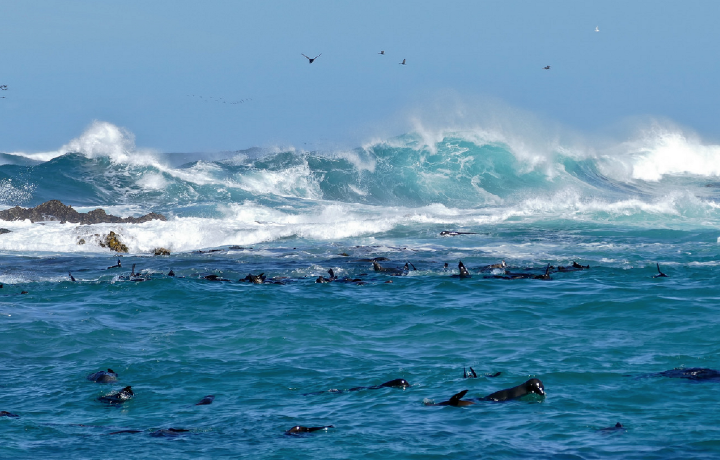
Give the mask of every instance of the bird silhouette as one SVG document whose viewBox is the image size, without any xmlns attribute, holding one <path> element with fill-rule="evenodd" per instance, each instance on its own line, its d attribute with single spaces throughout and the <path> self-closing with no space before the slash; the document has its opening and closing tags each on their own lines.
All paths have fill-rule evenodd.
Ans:
<svg viewBox="0 0 720 460">
<path fill-rule="evenodd" d="M 596 25 L 595 32 L 599 32 L 599 27 L 597 26 Z"/>
<path fill-rule="evenodd" d="M 406 59 L 402 59 L 404 60 L 400 63 L 398 64 L 402 65 L 406 65 Z"/>
<path fill-rule="evenodd" d="M 383 50 L 378 53 L 379 54 L 384 55 L 385 53 L 385 51 Z"/>
<path fill-rule="evenodd" d="M 311 58 L 307 56 L 302 53 L 300 54 L 302 55 L 308 59 L 310 64 L 311 64 L 323 53 L 318 54 L 316 57 L 312 58 Z"/>
<path fill-rule="evenodd" d="M 543 69 L 548 70 L 550 70 L 550 65 L 546 65 L 548 66 L 543 67 Z"/>
</svg>

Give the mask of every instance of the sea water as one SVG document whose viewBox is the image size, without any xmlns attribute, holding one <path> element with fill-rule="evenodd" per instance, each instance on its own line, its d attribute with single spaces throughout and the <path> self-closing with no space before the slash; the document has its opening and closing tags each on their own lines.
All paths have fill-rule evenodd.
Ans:
<svg viewBox="0 0 720 460">
<path fill-rule="evenodd" d="M 662 377 L 656 373 L 682 367 L 720 368 L 719 298 L 720 146 L 708 145 L 678 131 L 664 131 L 602 149 L 540 148 L 487 132 L 412 133 L 345 151 L 254 150 L 209 156 L 152 152 L 134 147 L 131 134 L 100 121 L 58 151 L 41 154 L 8 153 L 0 156 L 0 200 L 4 208 L 58 199 L 84 213 L 99 207 L 116 216 L 138 216 L 154 210 L 168 219 L 140 224 L 96 224 L 0 222 L 9 233 L 0 234 L 0 408 L 20 417 L 0 417 L 0 458 L 85 458 L 103 456 L 134 458 L 717 458 L 720 454 L 720 412 L 715 408 L 720 383 Z M 431 406 L 467 389 L 467 398 L 479 398 L 535 377 L 543 381 L 547 397 L 461 407 Z M 548 266 L 570 266 L 574 261 L 590 269 L 550 273 L 552 279 L 504 279 L 508 272 L 542 275 Z M 131 384 L 135 397 L 121 405 L 106 405 L 97 398 Z M 118 255 L 98 243 L 112 230 L 129 249 L 116 269 Z M 109 367 L 120 375 L 116 384 L 88 382 L 86 375 Z M 283 435 L 294 425 L 335 427 L 300 436 Z M 373 386 L 400 377 L 411 387 L 329 391 Z M 384 267 L 410 268 L 399 276 L 373 271 L 373 257 Z M 152 437 L 151 432 L 169 427 L 190 430 L 173 437 Z M 331 268 L 337 277 L 363 281 L 316 283 Z M 273 284 L 239 282 L 249 274 L 264 274 Z M 469 268 L 472 278 L 457 278 L 459 260 Z M 216 397 L 211 405 L 194 405 L 210 393 Z M 171 250 L 170 256 L 153 256 L 158 246 Z M 508 269 L 480 269 L 505 260 Z M 130 281 L 132 265 L 145 281 Z M 462 378 L 471 366 L 479 378 Z M 620 422 L 626 430 L 602 431 Z M 453 236 L 440 235 L 444 231 L 468 232 Z M 211 274 L 231 281 L 208 281 Z"/>
</svg>

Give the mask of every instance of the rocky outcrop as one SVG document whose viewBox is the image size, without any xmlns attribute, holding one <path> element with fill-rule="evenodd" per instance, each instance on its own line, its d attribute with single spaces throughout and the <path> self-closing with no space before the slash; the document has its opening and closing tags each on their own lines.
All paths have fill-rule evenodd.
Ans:
<svg viewBox="0 0 720 460">
<path fill-rule="evenodd" d="M 155 248 L 154 253 L 155 256 L 165 255 L 169 255 L 171 254 L 169 250 L 165 248 L 161 247 L 157 247 L 159 248 Z"/>
<path fill-rule="evenodd" d="M 121 242 L 118 238 L 118 235 L 111 231 L 106 235 L 104 239 L 100 241 L 100 247 L 106 247 L 117 252 L 122 252 L 127 253 L 128 249 L 126 245 Z"/>
<path fill-rule="evenodd" d="M 0 219 L 7 221 L 24 220 L 30 219 L 32 222 L 51 221 L 55 221 L 85 224 L 112 223 L 140 223 L 152 220 L 157 220 L 166 221 L 166 216 L 152 212 L 140 217 L 129 217 L 123 218 L 107 214 L 104 210 L 99 208 L 87 213 L 79 213 L 70 206 L 66 206 L 61 202 L 57 200 L 52 200 L 31 208 L 22 208 L 18 206 L 0 212 Z"/>
</svg>

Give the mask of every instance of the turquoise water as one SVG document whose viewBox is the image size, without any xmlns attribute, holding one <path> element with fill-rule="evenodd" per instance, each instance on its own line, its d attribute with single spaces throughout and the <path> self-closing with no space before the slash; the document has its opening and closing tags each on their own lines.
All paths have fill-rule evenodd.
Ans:
<svg viewBox="0 0 720 460">
<path fill-rule="evenodd" d="M 56 197 L 84 212 L 99 206 L 121 216 L 156 211 L 168 215 L 167 223 L 80 226 L 58 223 L 0 222 L 10 233 L 0 234 L 0 365 L 0 408 L 21 417 L 0 417 L 2 458 L 85 458 L 104 454 L 134 458 L 443 458 L 716 458 L 720 453 L 720 416 L 713 407 L 719 384 L 651 375 L 678 367 L 720 368 L 718 310 L 720 214 L 713 174 L 671 170 L 651 179 L 647 159 L 664 153 L 654 148 L 620 153 L 617 158 L 546 153 L 533 166 L 510 146 L 455 134 L 427 147 L 412 135 L 351 152 L 243 152 L 173 164 L 171 154 L 60 152 L 49 161 L 7 154 L 0 169 L 0 189 L 5 206 L 32 206 Z M 460 407 L 429 407 L 464 389 L 475 399 L 533 378 L 542 379 L 547 397 Z M 503 260 L 512 272 L 543 273 L 546 265 L 590 264 L 590 270 L 551 273 L 553 280 L 486 278 L 503 272 L 480 273 L 478 268 Z M 113 229 L 131 249 L 115 270 L 116 255 L 98 245 L 96 235 Z M 383 266 L 400 268 L 408 261 L 418 269 L 400 277 L 374 272 L 367 258 L 386 257 Z M 120 406 L 105 405 L 96 398 L 131 384 L 136 396 Z M 413 386 L 306 395 L 327 390 L 376 385 L 403 377 Z M 108 367 L 120 374 L 117 384 L 99 384 L 85 380 L 88 374 Z M 365 283 L 314 283 L 331 267 L 339 277 L 362 278 Z M 284 284 L 247 284 L 236 280 L 262 272 Z M 282 434 L 294 425 L 335 427 L 301 436 Z M 170 439 L 149 436 L 152 431 L 172 427 L 190 430 Z M 453 278 L 460 260 L 472 271 L 472 279 Z M 147 281 L 125 281 L 133 263 Z M 160 246 L 171 248 L 171 256 L 152 256 L 149 251 Z M 193 405 L 209 393 L 217 396 L 211 405 Z M 472 367 L 480 377 L 463 380 L 463 368 Z M 470 231 L 472 235 L 440 236 L 442 230 Z M 219 274 L 232 282 L 210 282 L 202 276 Z M 621 422 L 627 431 L 598 431 Z M 656 279 L 656 262 L 669 277 Z"/>
</svg>

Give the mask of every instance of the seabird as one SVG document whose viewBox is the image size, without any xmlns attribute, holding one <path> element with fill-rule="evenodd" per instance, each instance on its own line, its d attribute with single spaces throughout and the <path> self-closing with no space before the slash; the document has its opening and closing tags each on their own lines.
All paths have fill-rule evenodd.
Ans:
<svg viewBox="0 0 720 460">
<path fill-rule="evenodd" d="M 302 55 L 308 59 L 310 64 L 312 64 L 314 60 L 318 58 L 322 53 L 313 58 L 311 58 L 307 56 L 302 53 L 300 54 Z"/>
<path fill-rule="evenodd" d="M 3 90 L 7 90 L 8 88 L 8 86 L 6 85 L 0 85 L 0 89 Z"/>
<path fill-rule="evenodd" d="M 404 60 L 400 63 L 398 64 L 402 65 L 406 65 L 406 59 L 402 59 Z"/>
<path fill-rule="evenodd" d="M 548 70 L 550 70 L 550 65 L 546 65 L 548 66 L 543 67 L 543 69 Z"/>
<path fill-rule="evenodd" d="M 597 26 L 596 25 L 595 32 L 599 32 L 599 27 Z"/>
<path fill-rule="evenodd" d="M 377 54 L 379 54 L 384 55 L 385 53 L 385 52 L 383 49 L 382 51 Z"/>
</svg>

